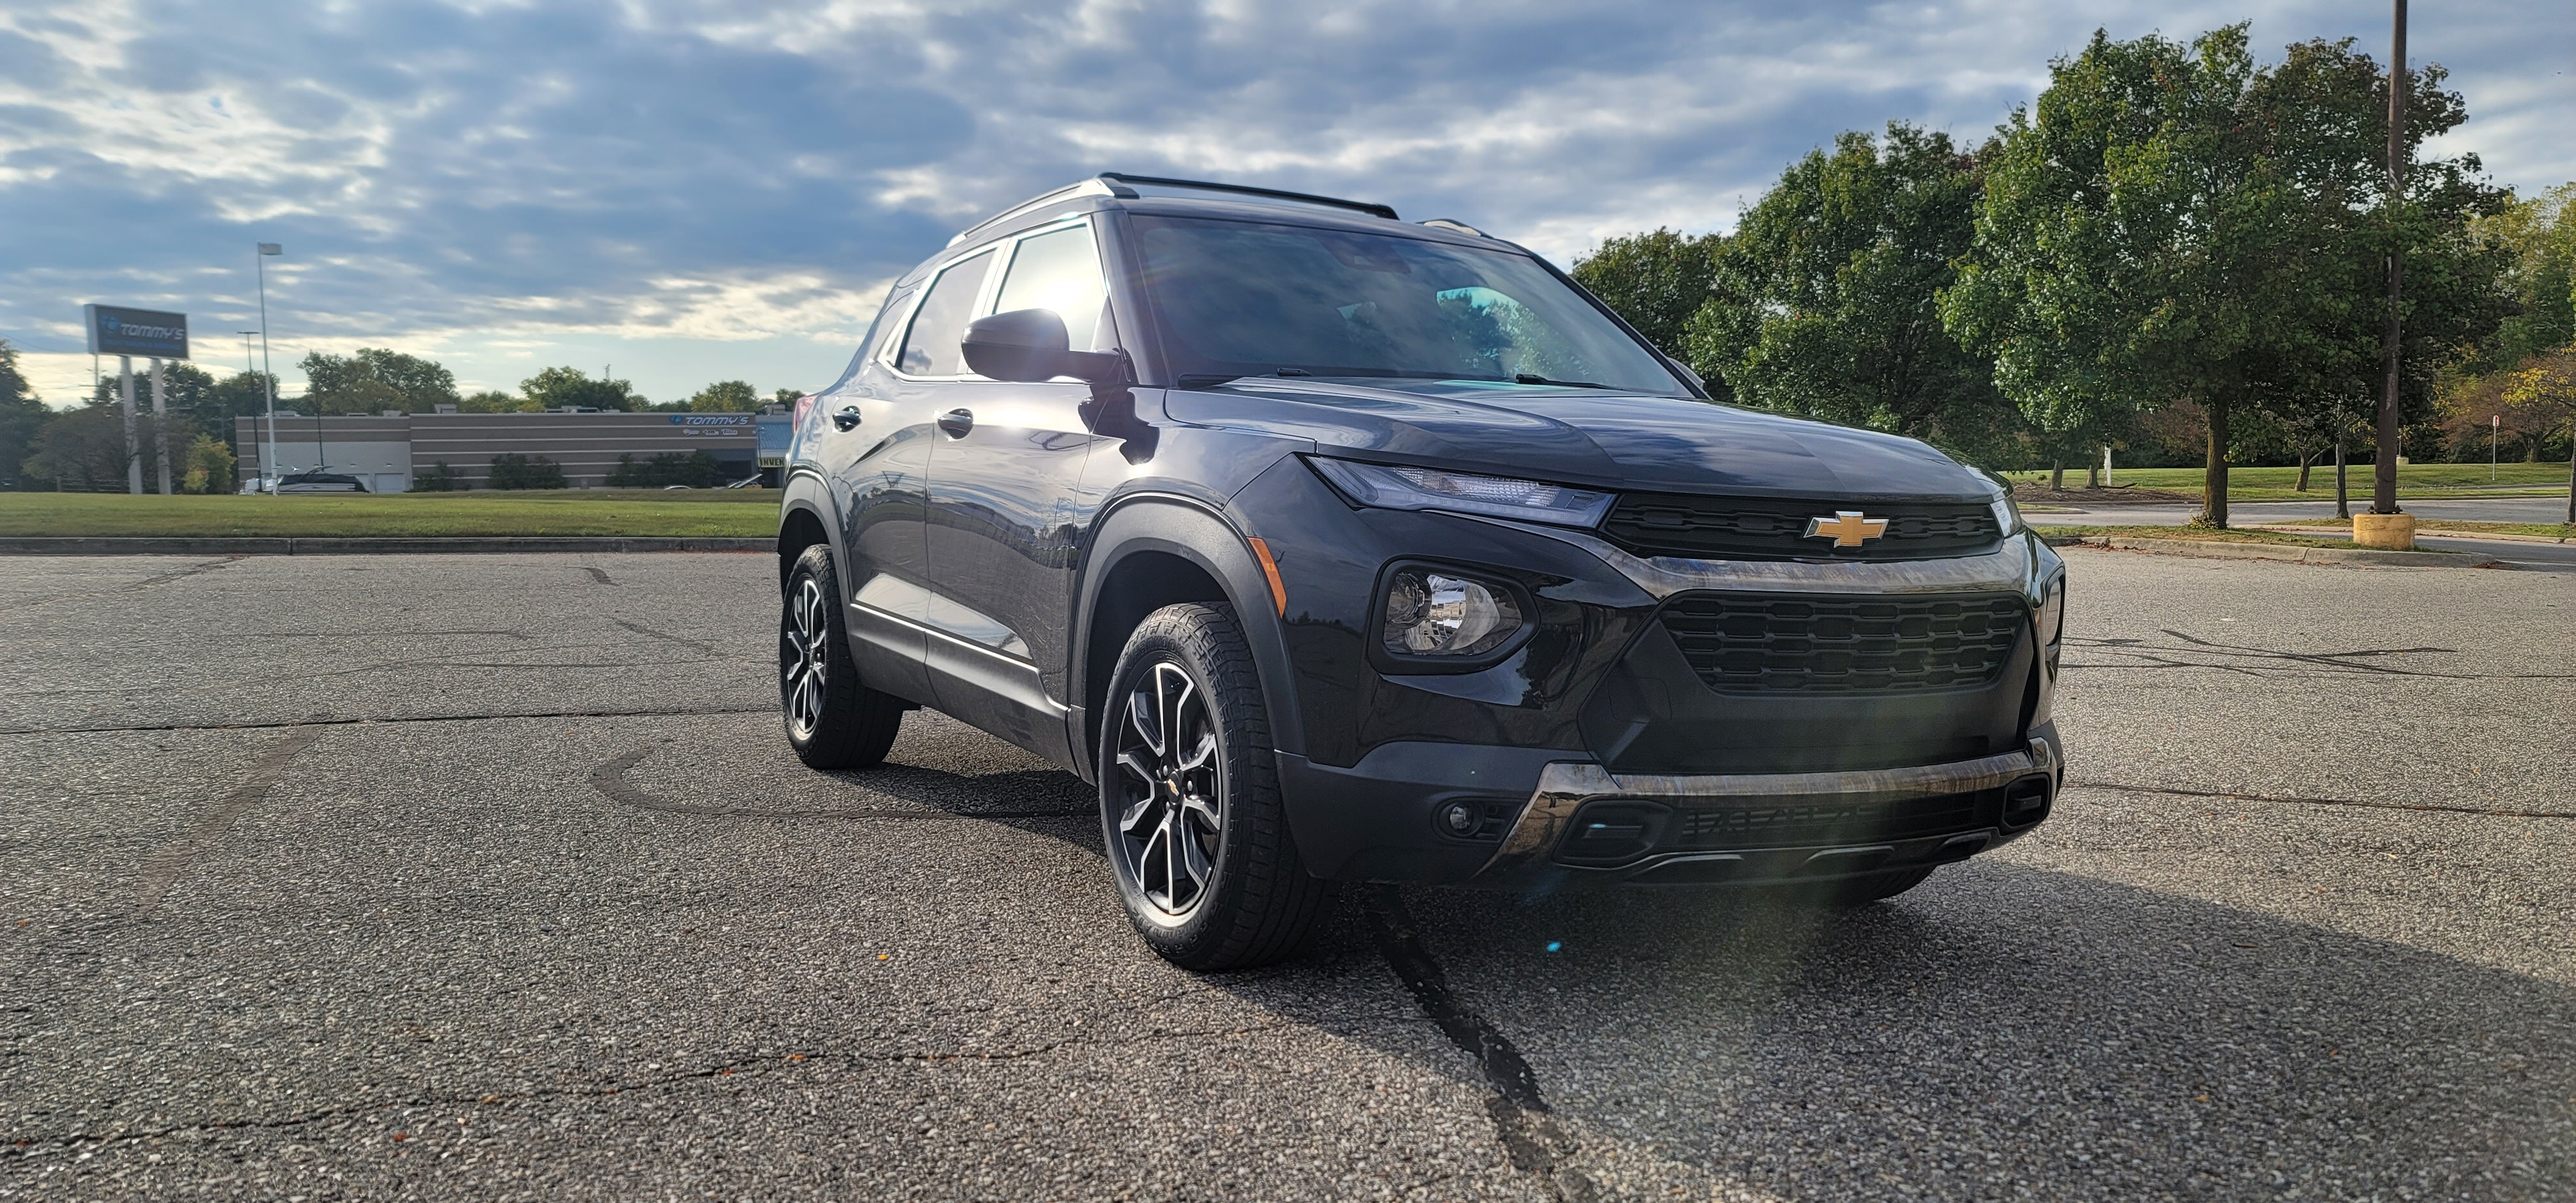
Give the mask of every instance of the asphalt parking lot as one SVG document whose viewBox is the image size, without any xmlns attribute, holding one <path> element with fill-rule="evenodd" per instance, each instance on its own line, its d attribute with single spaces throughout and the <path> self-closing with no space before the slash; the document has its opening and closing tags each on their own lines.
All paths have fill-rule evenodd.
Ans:
<svg viewBox="0 0 2576 1203">
<path fill-rule="evenodd" d="M 1199 978 L 1163 965 L 1127 933 L 1102 862 L 1087 789 L 1005 745 L 927 713 L 910 719 L 889 770 L 829 776 L 801 769 L 774 730 L 772 566 L 756 555 L 0 559 L 0 1198 L 784 1198 L 2571 1199 L 2576 1178 L 2576 574 L 2205 561 L 2076 549 L 2063 723 L 2076 784 L 2040 832 L 1875 908 L 1822 916 L 1695 890 L 1514 897 L 1439 890 L 1348 890 L 1317 959 L 1257 973 Z"/>
</svg>

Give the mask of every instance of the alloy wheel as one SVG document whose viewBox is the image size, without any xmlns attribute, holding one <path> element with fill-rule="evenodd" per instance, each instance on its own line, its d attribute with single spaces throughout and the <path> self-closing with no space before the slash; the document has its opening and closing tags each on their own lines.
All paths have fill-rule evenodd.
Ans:
<svg viewBox="0 0 2576 1203">
<path fill-rule="evenodd" d="M 1213 717 L 1203 691 L 1177 662 L 1162 659 L 1149 666 L 1120 708 L 1116 796 L 1122 808 L 1115 820 L 1120 865 L 1152 906 L 1171 919 L 1188 915 L 1213 887 L 1224 822 L 1222 757 Z"/>
<path fill-rule="evenodd" d="M 822 719 L 829 648 L 828 617 L 821 588 L 812 577 L 802 577 L 791 592 L 781 626 L 779 649 L 782 701 L 790 727 L 800 739 L 814 732 Z"/>
</svg>

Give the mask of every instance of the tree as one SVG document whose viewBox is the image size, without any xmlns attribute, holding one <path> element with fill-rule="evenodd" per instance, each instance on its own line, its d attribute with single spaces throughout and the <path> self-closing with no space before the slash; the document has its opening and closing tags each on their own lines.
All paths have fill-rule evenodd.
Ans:
<svg viewBox="0 0 2576 1203">
<path fill-rule="evenodd" d="M 688 409 L 695 412 L 752 412 L 760 408 L 763 403 L 754 389 L 746 381 L 732 380 L 710 384 L 693 395 L 689 400 Z"/>
<path fill-rule="evenodd" d="M 520 398 L 498 390 L 484 390 L 464 397 L 460 403 L 460 413 L 497 413 L 542 412 L 544 405 L 537 400 Z"/>
<path fill-rule="evenodd" d="M 126 458 L 122 419 L 116 406 L 92 403 L 52 416 L 38 431 L 20 470 L 29 478 L 49 482 L 57 489 L 93 490 L 111 488 L 121 491 L 126 487 Z"/>
<path fill-rule="evenodd" d="M 34 443 L 39 431 L 54 416 L 31 388 L 20 370 L 17 350 L 4 338 L 0 338 L 0 488 L 13 489 L 33 487 L 33 477 L 22 466 L 35 449 Z"/>
<path fill-rule="evenodd" d="M 1744 404 L 1925 439 L 1974 460 L 1993 462 L 2016 455 L 2023 422 L 1994 384 L 1992 359 L 1963 347 L 1943 326 L 1938 296 L 1957 279 L 1957 263 L 1973 246 L 1982 168 L 1979 154 L 1955 146 L 1947 136 L 1894 121 L 1879 141 L 1860 131 L 1839 134 L 1830 153 L 1819 148 L 1791 166 L 1714 253 L 1713 295 L 1689 323 L 1690 355 Z"/>
<path fill-rule="evenodd" d="M 1570 274 L 1658 347 L 1678 360 L 1686 357 L 1687 324 L 1710 298 L 1714 273 L 1713 254 L 1723 243 L 1723 237 L 1715 234 L 1693 237 L 1661 227 L 1650 233 L 1606 239 L 1592 254 L 1576 259 Z"/>
<path fill-rule="evenodd" d="M 792 412 L 797 403 L 801 401 L 805 394 L 802 390 L 791 388 L 780 388 L 775 391 L 771 403 L 787 409 Z"/>
<path fill-rule="evenodd" d="M 452 373 L 438 362 L 384 349 L 362 348 L 348 357 L 313 351 L 301 363 L 309 381 L 304 403 L 312 412 L 326 414 L 366 414 L 394 408 L 409 412 L 432 412 L 437 404 L 456 404 L 459 400 Z"/>
<path fill-rule="evenodd" d="M 428 492 L 466 491 L 469 486 L 449 464 L 442 460 L 434 463 L 430 468 L 415 475 L 411 485 L 411 492 Z"/>
<path fill-rule="evenodd" d="M 2267 397 L 2320 392 L 2353 350 L 2347 335 L 2376 294 L 2351 253 L 2366 196 L 2319 204 L 2311 185 L 2329 172 L 2294 163 L 2303 147 L 2288 121 L 2329 116 L 2261 95 L 2243 24 L 2206 33 L 2189 48 L 2157 36 L 2115 43 L 2099 30 L 2081 55 L 2052 62 L 2052 82 L 2032 108 L 2016 110 L 2002 130 L 1977 217 L 1975 254 L 1943 301 L 1944 317 L 1962 341 L 1995 355 L 1997 385 L 2044 429 L 2062 430 L 2190 399 L 2206 414 L 2202 525 L 2225 527 L 2232 419 Z"/>
<path fill-rule="evenodd" d="M 235 488 L 236 457 L 223 441 L 207 434 L 200 433 L 195 435 L 181 460 L 179 491 L 193 494 L 228 493 Z"/>
<path fill-rule="evenodd" d="M 2570 434 L 2570 491 L 2566 522 L 2576 526 L 2576 344 L 2529 358 L 2513 375 L 2501 394 L 2505 404 L 2522 413 L 2522 420 L 2530 425 L 2565 424 Z"/>
<path fill-rule="evenodd" d="M 571 367 L 549 367 L 522 382 L 522 394 L 540 410 L 556 409 L 568 406 L 620 411 L 643 409 L 648 403 L 642 396 L 635 394 L 628 381 L 590 378 L 579 369 Z"/>
<path fill-rule="evenodd" d="M 568 487 L 560 465 L 548 457 L 506 452 L 490 460 L 488 484 L 493 490 L 523 490 L 562 489 Z"/>
</svg>

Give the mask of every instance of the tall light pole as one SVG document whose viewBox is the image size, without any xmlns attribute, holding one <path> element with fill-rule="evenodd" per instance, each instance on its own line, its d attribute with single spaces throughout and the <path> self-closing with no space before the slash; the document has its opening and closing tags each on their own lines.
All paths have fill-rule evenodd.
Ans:
<svg viewBox="0 0 2576 1203">
<path fill-rule="evenodd" d="M 2407 0 L 2393 0 L 2392 38 L 2388 132 L 2388 210 L 2391 237 L 2388 256 L 2388 289 L 2384 347 L 2385 369 L 2383 394 L 2377 419 L 2377 449 L 2373 514 L 2397 515 L 2397 460 L 2400 446 L 2401 318 L 2403 237 L 2402 230 L 2406 150 L 2404 130 L 2407 73 L 2405 63 Z"/>
<path fill-rule="evenodd" d="M 269 357 L 265 301 L 264 262 L 265 257 L 282 255 L 282 245 L 274 243 L 257 243 L 255 261 L 259 284 L 260 312 L 260 353 L 265 392 L 268 424 L 268 437 L 263 455 L 263 475 L 269 477 L 271 495 L 276 495 L 275 483 L 278 477 L 275 417 L 275 379 Z"/>
</svg>

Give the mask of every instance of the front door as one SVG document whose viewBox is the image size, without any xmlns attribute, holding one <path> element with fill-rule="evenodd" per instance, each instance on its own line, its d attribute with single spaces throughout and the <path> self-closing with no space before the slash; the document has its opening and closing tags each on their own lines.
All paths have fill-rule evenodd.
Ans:
<svg viewBox="0 0 2576 1203">
<path fill-rule="evenodd" d="M 925 526 L 929 503 L 929 466 L 938 415 L 948 406 L 945 392 L 964 371 L 958 352 L 959 337 L 982 295 L 984 277 L 995 257 L 989 252 L 951 264 L 934 280 L 904 320 L 839 394 L 818 398 L 844 526 L 846 618 L 861 678 L 874 687 L 927 705 L 939 703 L 926 668 L 926 625 L 932 581 Z"/>
<path fill-rule="evenodd" d="M 1089 388 L 1073 381 L 1026 384 L 974 381 L 951 385 L 932 446 L 928 552 L 935 594 L 929 601 L 930 661 L 940 709 L 1060 763 L 1072 764 L 1064 702 L 1078 541 L 1092 509 L 1080 487 L 1084 465 L 1095 441 L 1080 413 Z M 1108 349 L 1116 336 L 1104 324 L 1105 294 L 1098 255 L 1089 224 L 1080 220 L 1020 237 L 1004 247 L 1003 275 L 985 312 L 1048 308 L 1064 318 L 1073 349 Z"/>
</svg>

